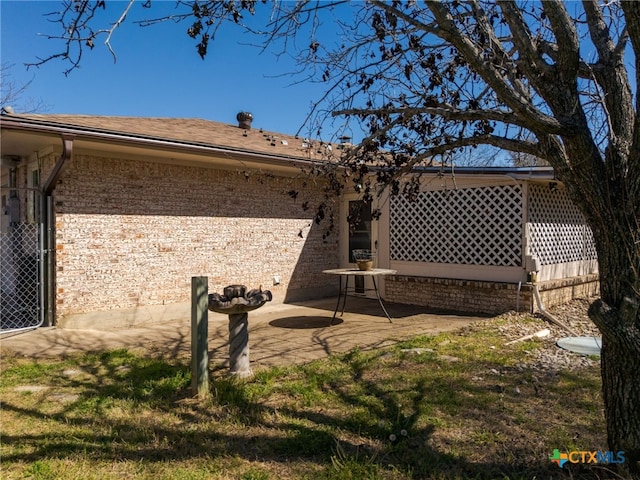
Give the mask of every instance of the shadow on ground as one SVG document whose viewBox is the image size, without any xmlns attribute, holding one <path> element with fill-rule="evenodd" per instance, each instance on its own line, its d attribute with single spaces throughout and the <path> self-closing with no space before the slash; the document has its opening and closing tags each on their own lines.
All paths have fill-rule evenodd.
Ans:
<svg viewBox="0 0 640 480">
<path fill-rule="evenodd" d="M 452 451 L 470 451 L 468 443 L 478 444 L 477 430 L 468 431 L 474 438 L 444 438 L 438 433 L 443 427 L 442 420 L 430 421 L 432 411 L 447 412 L 439 417 L 472 423 L 483 417 L 491 420 L 492 431 L 516 431 L 517 427 L 504 405 L 505 388 L 495 389 L 493 383 L 471 384 L 463 377 L 429 378 L 414 376 L 404 380 L 397 372 L 389 378 L 381 377 L 376 361 L 397 362 L 396 372 L 424 365 L 408 363 L 401 357 L 366 356 L 353 351 L 325 372 L 318 363 L 296 371 L 301 390 L 269 388 L 269 374 L 245 383 L 222 375 L 213 379 L 211 402 L 192 399 L 187 365 L 136 356 L 126 351 L 116 351 L 82 359 L 76 375 L 51 374 L 48 378 L 52 390 L 37 394 L 43 397 L 31 407 L 23 406 L 24 402 L 3 401 L 5 416 L 22 419 L 21 426 L 47 421 L 47 431 L 40 433 L 37 428 L 11 428 L 3 433 L 3 464 L 30 463 L 47 459 L 100 462 L 133 462 L 140 465 L 178 461 L 196 464 L 234 457 L 251 462 L 280 463 L 286 470 L 297 463 L 316 466 L 321 474 L 314 478 L 348 478 L 328 475 L 341 468 L 364 468 L 359 473 L 378 472 L 370 478 L 443 479 L 608 478 L 606 472 L 579 468 L 561 470 L 550 463 L 538 445 L 496 437 L 497 446 L 485 445 L 488 453 L 474 452 L 474 458 Z M 571 419 L 580 412 L 568 391 L 557 398 Z M 78 394 L 72 401 L 54 403 L 52 392 L 69 388 Z M 480 410 L 473 398 L 488 398 Z M 524 392 L 518 401 L 527 402 L 532 393 Z M 138 414 L 136 405 L 143 405 L 147 415 Z M 496 364 L 485 364 L 482 370 L 502 367 Z M 304 392 L 312 396 L 305 401 Z"/>
<path fill-rule="evenodd" d="M 273 327 L 291 329 L 313 329 L 326 328 L 337 325 L 343 322 L 343 319 L 337 318 L 332 322 L 331 317 L 321 316 L 294 316 L 292 317 L 285 317 L 270 321 L 269 325 Z"/>
</svg>

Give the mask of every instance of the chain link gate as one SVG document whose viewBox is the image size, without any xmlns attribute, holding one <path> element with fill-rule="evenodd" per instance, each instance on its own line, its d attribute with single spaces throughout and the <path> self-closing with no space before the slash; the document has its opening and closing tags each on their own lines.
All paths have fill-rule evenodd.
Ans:
<svg viewBox="0 0 640 480">
<path fill-rule="evenodd" d="M 42 273 L 43 257 L 41 224 L 39 223 L 40 195 L 37 190 L 30 190 L 24 193 L 23 197 L 30 196 L 28 204 L 31 210 L 28 221 L 23 215 L 9 214 L 10 220 L 0 231 L 0 333 L 4 333 L 36 328 L 42 325 L 44 318 L 42 304 Z M 19 197 L 12 197 L 8 206 L 11 210 L 11 200 Z M 17 216 L 20 221 L 15 221 Z"/>
</svg>

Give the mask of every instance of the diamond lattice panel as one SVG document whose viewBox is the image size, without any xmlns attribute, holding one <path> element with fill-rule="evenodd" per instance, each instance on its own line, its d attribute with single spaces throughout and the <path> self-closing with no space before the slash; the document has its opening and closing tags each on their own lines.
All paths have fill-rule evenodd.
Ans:
<svg viewBox="0 0 640 480">
<path fill-rule="evenodd" d="M 0 258 L 0 328 L 3 332 L 40 326 L 39 273 L 39 229 L 37 225 L 27 224 L 13 224 L 9 232 L 0 234 L 0 250 L 3 254 Z"/>
<path fill-rule="evenodd" d="M 405 261 L 476 265 L 517 266 L 521 264 L 522 214 L 522 197 L 520 185 L 511 185 L 423 192 L 413 202 L 401 196 L 393 197 L 390 206 L 390 255 L 392 260 Z"/>
<path fill-rule="evenodd" d="M 545 186 L 531 185 L 529 191 L 529 224 L 530 248 L 532 255 L 536 255 L 542 265 L 556 264 L 587 260 L 595 260 L 597 257 L 591 229 L 585 223 L 584 218 L 579 210 L 570 200 L 564 189 L 551 190 Z"/>
</svg>

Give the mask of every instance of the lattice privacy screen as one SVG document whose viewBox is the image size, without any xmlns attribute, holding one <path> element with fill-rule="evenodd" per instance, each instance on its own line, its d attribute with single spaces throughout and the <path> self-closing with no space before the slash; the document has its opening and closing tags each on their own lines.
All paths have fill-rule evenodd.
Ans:
<svg viewBox="0 0 640 480">
<path fill-rule="evenodd" d="M 592 233 L 590 229 L 585 223 L 584 218 L 579 210 L 570 200 L 565 190 L 559 188 L 552 191 L 546 186 L 531 185 L 529 189 L 529 221 L 530 253 L 538 257 L 541 265 L 555 264 L 597 259 L 596 251 Z"/>
<path fill-rule="evenodd" d="M 506 266 L 520 266 L 522 259 L 522 190 L 519 184 L 450 190 L 422 192 L 414 202 L 401 196 L 393 197 L 390 204 L 390 259 L 399 261 Z"/>
</svg>

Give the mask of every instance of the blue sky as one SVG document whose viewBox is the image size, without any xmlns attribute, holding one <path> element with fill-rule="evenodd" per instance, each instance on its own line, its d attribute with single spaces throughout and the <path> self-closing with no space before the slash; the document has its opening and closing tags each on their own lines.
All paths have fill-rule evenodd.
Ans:
<svg viewBox="0 0 640 480">
<path fill-rule="evenodd" d="M 69 66 L 61 61 L 52 61 L 38 68 L 25 69 L 23 65 L 62 50 L 62 44 L 38 34 L 56 33 L 57 25 L 43 15 L 61 9 L 61 2 L 0 0 L 1 29 L 0 50 L 2 65 L 11 65 L 11 81 L 18 86 L 32 82 L 16 106 L 16 110 L 30 99 L 43 102 L 47 106 L 39 113 L 54 113 L 199 118 L 235 124 L 238 111 L 251 111 L 254 117 L 254 127 L 295 135 L 302 125 L 313 101 L 321 97 L 322 85 L 308 83 L 294 84 L 295 80 L 283 74 L 295 70 L 292 61 L 285 56 L 277 57 L 271 52 L 260 53 L 258 48 L 247 45 L 253 40 L 235 28 L 228 28 L 211 43 L 206 60 L 201 60 L 195 49 L 196 42 L 186 35 L 187 23 L 170 23 L 143 28 L 133 24 L 133 20 L 151 16 L 137 1 L 125 24 L 114 33 L 112 45 L 117 55 L 117 63 L 100 40 L 93 51 L 85 51 L 80 68 L 66 76 L 62 73 Z M 174 10 L 174 2 L 153 0 L 152 17 Z M 107 1 L 106 13 L 110 22 L 116 20 L 126 3 Z M 329 136 L 334 129 L 330 125 L 323 130 Z M 300 134 L 316 136 L 306 128 Z"/>
</svg>

